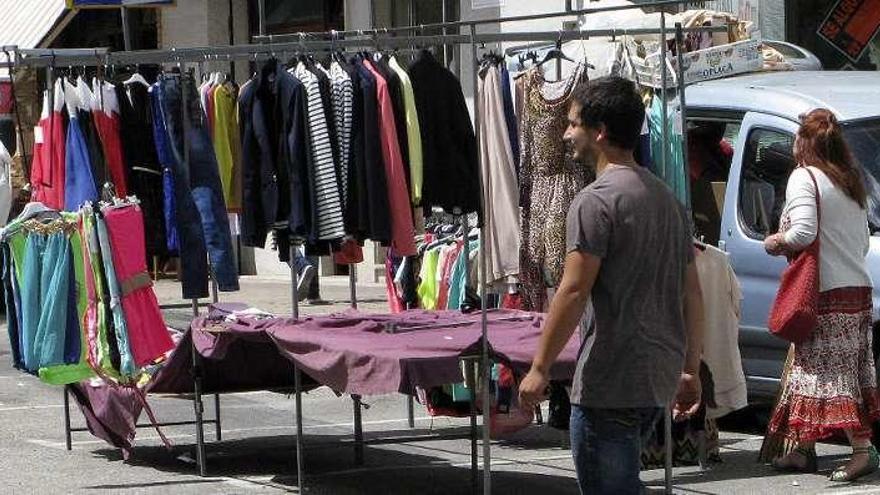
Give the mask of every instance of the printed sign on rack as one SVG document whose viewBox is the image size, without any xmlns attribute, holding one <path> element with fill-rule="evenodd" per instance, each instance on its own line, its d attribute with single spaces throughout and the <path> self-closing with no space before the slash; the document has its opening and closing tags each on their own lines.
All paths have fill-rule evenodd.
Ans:
<svg viewBox="0 0 880 495">
<path fill-rule="evenodd" d="M 761 70 L 763 66 L 763 60 L 760 49 L 761 40 L 746 40 L 682 54 L 684 82 L 688 84 L 727 77 L 740 74 Z M 635 64 L 640 82 L 658 88 L 662 86 L 662 79 L 659 54 L 653 54 L 646 59 L 644 69 L 640 70 L 639 65 Z M 669 64 L 667 68 L 667 88 L 677 85 L 676 77 L 677 58 L 669 54 Z"/>
<path fill-rule="evenodd" d="M 880 29 L 880 0 L 839 0 L 818 29 L 818 35 L 840 51 L 852 62 L 857 62 L 861 57 L 874 37 Z"/>
<path fill-rule="evenodd" d="M 71 9 L 106 7 L 141 7 L 164 6 L 173 5 L 175 0 L 67 0 L 67 7 Z"/>
<path fill-rule="evenodd" d="M 683 69 L 685 83 L 690 83 L 726 77 L 733 75 L 756 71 L 761 69 L 763 65 L 759 40 L 748 40 L 719 46 L 683 54 Z M 677 60 L 673 58 L 673 66 Z"/>
</svg>

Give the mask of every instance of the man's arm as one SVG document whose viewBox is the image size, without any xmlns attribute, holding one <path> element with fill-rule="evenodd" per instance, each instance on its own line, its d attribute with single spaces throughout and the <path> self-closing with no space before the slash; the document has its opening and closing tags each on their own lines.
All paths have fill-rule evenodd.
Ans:
<svg viewBox="0 0 880 495">
<path fill-rule="evenodd" d="M 568 342 L 581 319 L 601 265 L 601 258 L 581 251 L 572 251 L 567 255 L 562 279 L 559 287 L 553 298 L 530 371 L 520 385 L 520 403 L 526 408 L 532 408 L 544 399 L 546 388 L 549 382 L 549 372 L 551 366 Z"/>
<path fill-rule="evenodd" d="M 686 273 L 684 311 L 687 330 L 687 345 L 684 365 L 674 406 L 674 415 L 687 417 L 695 413 L 699 407 L 701 396 L 701 386 L 699 374 L 703 345 L 703 337 L 705 322 L 702 293 L 695 261 L 688 264 Z"/>
</svg>

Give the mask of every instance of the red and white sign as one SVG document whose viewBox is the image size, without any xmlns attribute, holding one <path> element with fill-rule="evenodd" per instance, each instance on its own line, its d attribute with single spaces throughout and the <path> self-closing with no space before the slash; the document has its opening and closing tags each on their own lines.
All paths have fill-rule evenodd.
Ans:
<svg viewBox="0 0 880 495">
<path fill-rule="evenodd" d="M 880 29 L 880 0 L 839 0 L 818 29 L 818 35 L 823 38 L 840 51 L 852 62 L 857 62 L 867 48 L 871 41 Z"/>
</svg>

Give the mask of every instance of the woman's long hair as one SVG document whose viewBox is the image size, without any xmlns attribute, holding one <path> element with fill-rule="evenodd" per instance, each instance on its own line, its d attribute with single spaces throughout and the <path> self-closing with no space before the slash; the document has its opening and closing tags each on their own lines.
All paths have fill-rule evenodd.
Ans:
<svg viewBox="0 0 880 495">
<path fill-rule="evenodd" d="M 794 157 L 797 164 L 815 166 L 826 174 L 835 186 L 841 189 L 864 209 L 867 205 L 867 195 L 861 172 L 856 163 L 843 137 L 841 126 L 832 112 L 820 107 L 800 116 L 801 125 L 798 131 L 794 149 Z"/>
</svg>

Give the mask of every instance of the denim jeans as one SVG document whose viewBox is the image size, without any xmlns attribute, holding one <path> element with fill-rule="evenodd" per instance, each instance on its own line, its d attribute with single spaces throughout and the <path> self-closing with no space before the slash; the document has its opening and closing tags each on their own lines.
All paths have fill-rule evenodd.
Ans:
<svg viewBox="0 0 880 495">
<path fill-rule="evenodd" d="M 167 131 L 171 141 L 174 158 L 174 186 L 175 214 L 180 245 L 181 277 L 183 284 L 183 297 L 187 299 L 208 296 L 208 269 L 206 257 L 209 256 L 213 275 L 221 291 L 234 291 L 239 289 L 237 270 L 232 247 L 231 236 L 214 148 L 203 121 L 203 115 L 192 79 L 187 76 L 175 77 L 166 77 L 160 80 L 160 98 Z M 187 164 L 183 137 L 184 131 L 181 83 L 186 93 L 187 104 L 189 160 Z"/>
<path fill-rule="evenodd" d="M 573 404 L 571 412 L 570 432 L 572 449 L 581 494 L 610 494 L 621 495 L 642 493 L 643 487 L 639 478 L 641 448 L 654 432 L 654 425 L 663 413 L 663 408 L 645 408 L 611 409 L 588 408 Z"/>
<path fill-rule="evenodd" d="M 294 257 L 292 261 L 294 267 L 298 275 L 301 275 L 306 266 L 312 266 L 315 271 L 315 273 L 310 282 L 306 297 L 309 299 L 320 299 L 319 282 L 319 277 L 317 272 L 319 264 L 319 258 L 316 256 L 307 256 L 303 254 L 300 248 L 294 248 Z"/>
</svg>

